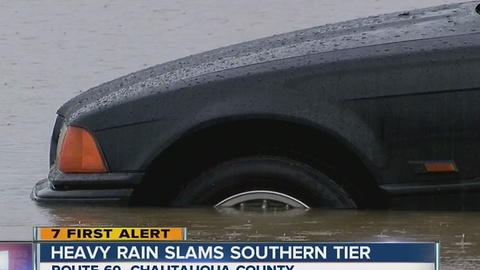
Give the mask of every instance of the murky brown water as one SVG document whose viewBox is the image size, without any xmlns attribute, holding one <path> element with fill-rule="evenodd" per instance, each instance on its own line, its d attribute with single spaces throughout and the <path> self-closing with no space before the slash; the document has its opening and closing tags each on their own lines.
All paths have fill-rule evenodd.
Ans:
<svg viewBox="0 0 480 270">
<path fill-rule="evenodd" d="M 196 1 L 182 0 L 172 1 L 140 0 L 136 1 L 24 0 L 0 1 L 0 117 L 0 240 L 32 240 L 32 226 L 75 225 L 181 226 L 188 228 L 190 240 L 294 241 L 442 241 L 442 269 L 480 269 L 480 212 L 404 212 L 382 211 L 304 211 L 241 213 L 233 211 L 217 211 L 213 209 L 180 209 L 37 206 L 29 200 L 29 193 L 35 182 L 48 174 L 48 143 L 56 109 L 72 96 L 102 82 L 151 65 L 209 49 L 273 34 L 364 16 L 460 1 L 448 0 L 408 0 L 400 1 L 378 0 L 295 0 L 250 0 L 234 1 L 212 0 Z"/>
</svg>

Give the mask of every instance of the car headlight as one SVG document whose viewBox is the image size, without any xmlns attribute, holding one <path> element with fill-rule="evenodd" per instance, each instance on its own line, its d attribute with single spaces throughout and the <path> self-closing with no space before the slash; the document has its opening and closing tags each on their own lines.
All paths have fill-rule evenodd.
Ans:
<svg viewBox="0 0 480 270">
<path fill-rule="evenodd" d="M 61 172 L 68 173 L 106 173 L 107 171 L 100 149 L 94 137 L 91 132 L 84 128 L 72 126 L 63 126 L 59 136 L 57 159 L 58 168 Z"/>
</svg>

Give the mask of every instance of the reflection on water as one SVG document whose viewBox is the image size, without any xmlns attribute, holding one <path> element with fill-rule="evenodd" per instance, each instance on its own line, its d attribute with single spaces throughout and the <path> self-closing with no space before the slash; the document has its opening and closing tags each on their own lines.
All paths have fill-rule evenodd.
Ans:
<svg viewBox="0 0 480 270">
<path fill-rule="evenodd" d="M 480 221 L 480 217 L 477 213 L 465 212 L 424 212 L 402 211 L 379 211 L 300 209 L 296 209 L 277 211 L 244 211 L 228 208 L 141 208 L 129 207 L 125 208 L 109 207 L 56 206 L 51 208 L 43 207 L 50 219 L 50 223 L 60 226 L 179 226 L 188 228 L 188 236 L 190 240 L 224 240 L 247 241 L 253 239 L 269 240 L 273 239 L 284 240 L 327 241 L 398 241 L 441 241 L 444 248 L 449 246 L 466 248 L 475 246 L 480 237 L 477 227 Z"/>
<path fill-rule="evenodd" d="M 170 1 L 147 0 L 129 1 L 114 1 L 108 0 L 88 1 L 74 0 L 70 1 L 52 0 L 36 1 L 0 1 L 0 86 L 1 90 L 0 111 L 0 240 L 32 240 L 32 226 L 176 226 L 187 227 L 189 240 L 202 241 L 389 241 L 441 241 L 443 269 L 480 269 L 479 225 L 480 213 L 467 212 L 324 211 L 320 210 L 299 211 L 241 212 L 232 210 L 196 209 L 125 208 L 54 206 L 37 206 L 29 200 L 29 193 L 35 182 L 47 175 L 49 142 L 56 109 L 69 98 L 97 84 L 151 65 L 209 49 L 273 34 L 354 18 L 451 2 L 459 2 L 463 0 L 405 0 L 401 1 L 379 0 L 324 0 L 320 1 L 300 0 L 253 0 L 231 1 L 215 0 L 193 1 L 186 0 Z"/>
</svg>

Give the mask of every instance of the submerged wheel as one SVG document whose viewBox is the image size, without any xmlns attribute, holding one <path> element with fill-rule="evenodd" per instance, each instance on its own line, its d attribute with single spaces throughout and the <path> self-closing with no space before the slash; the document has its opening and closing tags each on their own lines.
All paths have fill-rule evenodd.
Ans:
<svg viewBox="0 0 480 270">
<path fill-rule="evenodd" d="M 297 199 L 286 194 L 278 192 L 267 190 L 253 190 L 235 194 L 229 197 L 216 204 L 215 207 L 232 207 L 239 206 L 243 208 L 249 206 L 260 206 L 264 209 L 271 207 L 298 208 L 303 208 L 307 209 L 310 208 L 308 205 Z"/>
<path fill-rule="evenodd" d="M 175 206 L 198 205 L 214 205 L 218 207 L 240 207 L 247 206 L 301 208 L 317 207 L 334 208 L 356 208 L 355 202 L 348 196 L 347 192 L 332 179 L 325 174 L 309 165 L 289 158 L 268 156 L 251 156 L 232 160 L 213 166 L 187 185 L 173 202 Z"/>
</svg>

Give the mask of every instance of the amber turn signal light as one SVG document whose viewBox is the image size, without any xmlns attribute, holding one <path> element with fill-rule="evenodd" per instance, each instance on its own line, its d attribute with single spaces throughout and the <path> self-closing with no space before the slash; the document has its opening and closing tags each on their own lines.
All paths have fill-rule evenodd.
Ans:
<svg viewBox="0 0 480 270">
<path fill-rule="evenodd" d="M 69 126 L 65 132 L 63 139 L 61 142 L 61 146 L 58 157 L 58 169 L 65 173 L 105 173 L 107 170 L 98 146 L 92 134 L 88 130 L 79 127 Z"/>
</svg>

